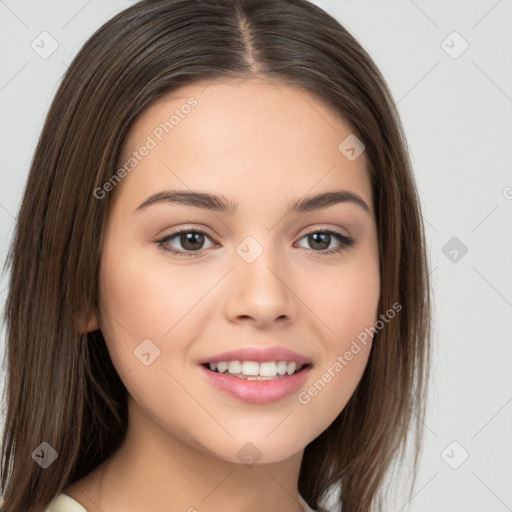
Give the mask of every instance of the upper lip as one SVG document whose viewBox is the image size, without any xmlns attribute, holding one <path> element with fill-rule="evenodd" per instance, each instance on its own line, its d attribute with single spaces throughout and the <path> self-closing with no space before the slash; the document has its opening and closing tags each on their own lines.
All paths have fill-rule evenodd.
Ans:
<svg viewBox="0 0 512 512">
<path fill-rule="evenodd" d="M 200 364 L 224 362 L 239 360 L 240 361 L 252 361 L 259 362 L 280 361 L 295 362 L 303 365 L 312 363 L 310 358 L 281 346 L 266 347 L 268 348 L 250 347 L 242 348 L 225 352 L 208 357 L 200 361 Z"/>
</svg>

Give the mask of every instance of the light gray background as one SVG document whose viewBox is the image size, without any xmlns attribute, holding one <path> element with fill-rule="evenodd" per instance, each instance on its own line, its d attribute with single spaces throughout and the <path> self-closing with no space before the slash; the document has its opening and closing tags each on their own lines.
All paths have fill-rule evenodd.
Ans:
<svg viewBox="0 0 512 512">
<path fill-rule="evenodd" d="M 398 103 L 410 148 L 428 233 L 435 301 L 435 352 L 431 398 L 421 470 L 412 503 L 398 496 L 389 511 L 511 512 L 512 508 L 512 137 L 512 0 L 453 1 L 399 0 L 393 1 L 317 0 L 317 4 L 332 14 L 361 42 L 383 72 Z M 5 259 L 33 152 L 49 105 L 67 65 L 91 33 L 112 15 L 133 3 L 125 0 L 77 0 L 55 1 L 0 0 L 0 259 Z M 30 47 L 44 30 L 51 34 L 60 47 L 45 60 Z M 0 284 L 0 304 L 6 301 L 6 278 Z M 458 56 L 467 41 L 468 49 Z M 5 335 L 1 334 L 2 352 Z M 468 253 L 462 254 L 463 243 Z"/>
</svg>

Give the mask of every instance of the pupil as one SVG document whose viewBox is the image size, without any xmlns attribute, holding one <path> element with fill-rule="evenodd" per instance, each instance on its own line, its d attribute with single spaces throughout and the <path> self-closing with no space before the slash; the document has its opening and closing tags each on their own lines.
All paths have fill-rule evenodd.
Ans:
<svg viewBox="0 0 512 512">
<path fill-rule="evenodd" d="M 330 234 L 326 233 L 314 233 L 310 235 L 309 236 L 309 242 L 313 248 L 320 249 L 324 249 L 328 248 L 330 241 Z M 320 247 L 316 246 L 315 248 L 315 244 L 320 244 L 321 246 Z"/>
<path fill-rule="evenodd" d="M 186 249 L 196 250 L 202 246 L 203 238 L 205 237 L 201 233 L 197 233 L 193 232 L 194 233 L 183 233 L 181 236 L 181 240 L 182 246 Z M 199 244 L 197 242 L 199 238 Z M 188 247 L 187 244 L 191 244 Z"/>
</svg>

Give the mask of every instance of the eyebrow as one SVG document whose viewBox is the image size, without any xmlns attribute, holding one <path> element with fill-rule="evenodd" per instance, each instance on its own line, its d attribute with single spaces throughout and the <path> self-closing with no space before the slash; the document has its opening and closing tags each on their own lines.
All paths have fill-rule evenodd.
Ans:
<svg viewBox="0 0 512 512">
<path fill-rule="evenodd" d="M 239 204 L 222 196 L 206 193 L 183 190 L 170 190 L 156 193 L 147 198 L 144 202 L 137 207 L 134 211 L 141 211 L 154 204 L 163 203 L 181 204 L 232 215 L 237 214 Z M 320 209 L 324 209 L 339 203 L 351 203 L 357 205 L 370 214 L 370 209 L 368 205 L 360 196 L 353 192 L 346 190 L 335 190 L 326 192 L 313 196 L 308 196 L 303 198 L 288 206 L 288 211 L 295 213 L 305 213 Z"/>
</svg>

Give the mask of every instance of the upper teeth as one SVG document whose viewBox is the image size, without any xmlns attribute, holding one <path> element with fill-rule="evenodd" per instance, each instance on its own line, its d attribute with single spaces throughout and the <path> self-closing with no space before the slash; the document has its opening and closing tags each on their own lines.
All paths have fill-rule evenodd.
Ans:
<svg viewBox="0 0 512 512">
<path fill-rule="evenodd" d="M 292 374 L 298 370 L 302 369 L 302 365 L 297 365 L 297 362 L 277 361 L 263 362 L 261 363 L 253 361 L 241 361 L 237 360 L 227 362 L 209 363 L 210 370 L 215 371 L 216 369 L 219 373 L 223 373 L 227 370 L 231 374 L 241 374 L 248 376 L 275 377 L 277 375 Z"/>
</svg>

